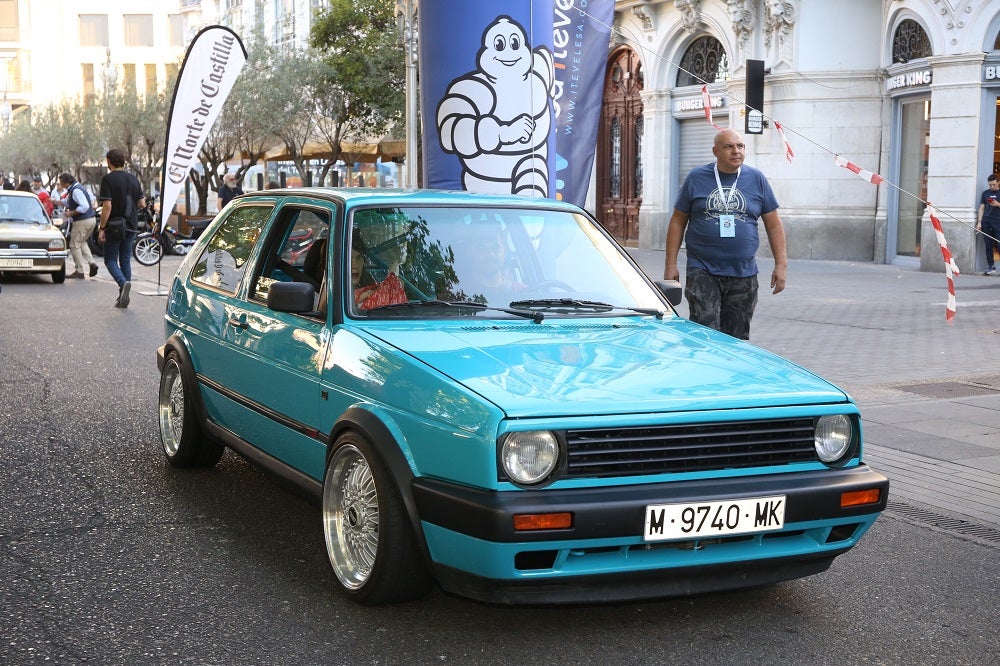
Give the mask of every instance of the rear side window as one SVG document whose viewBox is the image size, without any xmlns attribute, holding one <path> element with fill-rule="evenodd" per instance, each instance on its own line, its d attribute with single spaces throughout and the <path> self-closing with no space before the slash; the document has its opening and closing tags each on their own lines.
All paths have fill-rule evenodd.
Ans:
<svg viewBox="0 0 1000 666">
<path fill-rule="evenodd" d="M 273 206 L 242 206 L 232 211 L 212 236 L 198 260 L 191 274 L 192 280 L 234 295 L 245 272 L 247 262 L 260 235 L 261 230 L 271 214 Z"/>
</svg>

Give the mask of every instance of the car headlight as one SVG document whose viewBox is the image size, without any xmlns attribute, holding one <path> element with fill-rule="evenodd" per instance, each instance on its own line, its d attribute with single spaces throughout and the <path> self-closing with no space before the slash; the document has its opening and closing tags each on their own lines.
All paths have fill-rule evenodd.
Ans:
<svg viewBox="0 0 1000 666">
<path fill-rule="evenodd" d="M 64 239 L 60 238 L 54 238 L 49 241 L 48 246 L 49 251 L 60 251 L 65 249 L 65 244 Z"/>
<path fill-rule="evenodd" d="M 820 417 L 816 424 L 814 439 L 815 449 L 821 461 L 828 464 L 835 463 L 842 459 L 851 447 L 854 438 L 852 421 L 848 416 L 840 414 Z"/>
<path fill-rule="evenodd" d="M 510 432 L 503 441 L 501 446 L 500 457 L 503 470 L 512 482 L 522 485 L 533 485 L 545 480 L 555 469 L 559 460 L 559 443 L 555 434 L 549 431 Z"/>
</svg>

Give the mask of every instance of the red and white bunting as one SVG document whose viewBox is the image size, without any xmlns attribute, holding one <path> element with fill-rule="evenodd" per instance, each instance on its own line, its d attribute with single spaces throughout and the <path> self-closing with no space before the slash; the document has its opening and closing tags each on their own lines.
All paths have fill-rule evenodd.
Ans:
<svg viewBox="0 0 1000 666">
<path fill-rule="evenodd" d="M 784 145 L 786 159 L 789 163 L 793 163 L 794 154 L 791 145 L 787 139 L 783 130 L 781 123 L 775 120 L 775 127 Z"/>
<path fill-rule="evenodd" d="M 716 129 L 721 131 L 723 128 L 714 122 L 711 107 L 711 100 L 706 83 L 701 90 L 702 101 L 705 114 L 707 121 Z"/>
<path fill-rule="evenodd" d="M 862 169 L 857 165 L 843 158 L 839 154 L 835 156 L 835 162 L 837 166 L 846 168 L 854 173 L 864 180 L 876 185 L 881 185 L 885 179 L 876 173 Z"/>
<path fill-rule="evenodd" d="M 949 322 L 953 320 L 956 312 L 956 301 L 954 285 L 954 276 L 959 275 L 960 272 L 948 248 L 941 223 L 936 210 L 933 206 L 928 206 L 931 221 L 944 258 L 949 294 L 946 307 L 946 318 Z"/>
</svg>

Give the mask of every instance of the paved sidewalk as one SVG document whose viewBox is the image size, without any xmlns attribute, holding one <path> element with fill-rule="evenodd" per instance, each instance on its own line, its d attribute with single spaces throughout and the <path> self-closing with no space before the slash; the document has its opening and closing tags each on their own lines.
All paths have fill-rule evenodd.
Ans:
<svg viewBox="0 0 1000 666">
<path fill-rule="evenodd" d="M 790 262 L 786 291 L 775 296 L 766 288 L 773 262 L 760 260 L 761 295 L 751 330 L 752 343 L 781 355 L 841 386 L 857 401 L 862 411 L 867 461 L 891 479 L 890 508 L 917 519 L 1000 542 L 1000 276 L 963 275 L 956 277 L 957 315 L 950 324 L 945 319 L 947 284 L 944 272 L 932 273 L 892 265 L 802 260 Z M 664 252 L 630 249 L 630 253 L 651 278 L 662 279 Z M 686 302 L 678 309 L 687 317 Z M 684 255 L 680 253 L 682 279 Z"/>
</svg>

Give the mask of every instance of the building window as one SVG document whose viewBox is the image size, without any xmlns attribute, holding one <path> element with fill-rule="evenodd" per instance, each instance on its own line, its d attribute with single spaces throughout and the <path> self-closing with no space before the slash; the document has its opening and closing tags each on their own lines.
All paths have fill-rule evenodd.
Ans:
<svg viewBox="0 0 1000 666">
<path fill-rule="evenodd" d="M 183 30 L 183 17 L 179 14 L 172 14 L 168 16 L 168 38 L 169 46 L 176 47 L 180 47 L 184 45 Z"/>
<path fill-rule="evenodd" d="M 701 85 L 728 80 L 730 76 L 728 57 L 722 44 L 715 37 L 705 36 L 696 40 L 689 46 L 680 62 L 676 85 L 680 87 L 694 85 Z"/>
<path fill-rule="evenodd" d="M 108 19 L 107 15 L 90 14 L 79 14 L 80 26 L 80 42 L 81 46 L 86 46 L 109 47 L 108 28 Z"/>
<path fill-rule="evenodd" d="M 136 83 L 136 65 L 127 63 L 123 65 L 123 82 L 125 95 L 133 95 L 137 92 Z"/>
<path fill-rule="evenodd" d="M 918 23 L 910 18 L 901 22 L 895 31 L 892 48 L 892 63 L 905 63 L 918 58 L 925 58 L 933 55 L 930 42 L 926 33 Z"/>
<path fill-rule="evenodd" d="M 147 96 L 154 96 L 158 93 L 157 70 L 157 66 L 154 64 L 145 64 L 145 92 Z"/>
<path fill-rule="evenodd" d="M 611 122 L 610 135 L 610 141 L 609 186 L 609 198 L 620 198 L 621 194 L 621 155 L 622 147 L 621 124 L 619 118 L 615 117 Z"/>
<path fill-rule="evenodd" d="M 20 40 L 19 33 L 19 25 L 17 7 L 17 0 L 0 0 L 0 41 L 7 42 L 15 42 Z"/>
<path fill-rule="evenodd" d="M 150 14 L 126 14 L 124 17 L 124 29 L 125 45 L 131 47 L 150 47 L 154 46 L 153 35 L 153 16 Z"/>
<path fill-rule="evenodd" d="M 172 63 L 165 64 L 166 81 L 165 82 L 167 90 L 172 90 L 175 86 L 179 71 L 179 66 Z"/>
<path fill-rule="evenodd" d="M 93 64 L 85 62 L 82 66 L 83 95 L 85 103 L 92 103 L 96 97 L 95 78 L 95 68 Z"/>
</svg>

